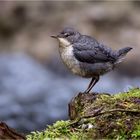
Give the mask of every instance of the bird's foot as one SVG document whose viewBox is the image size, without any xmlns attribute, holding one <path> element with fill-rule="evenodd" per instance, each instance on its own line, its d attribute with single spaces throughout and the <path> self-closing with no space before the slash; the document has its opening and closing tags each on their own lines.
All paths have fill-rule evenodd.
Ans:
<svg viewBox="0 0 140 140">
<path fill-rule="evenodd" d="M 85 94 L 89 94 L 94 93 L 89 91 L 90 90 L 85 90 L 85 91 L 81 93 Z"/>
<path fill-rule="evenodd" d="M 81 93 L 87 94 L 91 93 L 89 92 L 91 91 L 86 90 L 83 92 Z"/>
</svg>

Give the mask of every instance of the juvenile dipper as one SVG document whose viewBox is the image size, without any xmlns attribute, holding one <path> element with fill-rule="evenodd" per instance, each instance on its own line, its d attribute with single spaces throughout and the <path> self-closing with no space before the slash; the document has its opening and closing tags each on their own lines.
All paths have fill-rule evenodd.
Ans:
<svg viewBox="0 0 140 140">
<path fill-rule="evenodd" d="M 100 76 L 114 69 L 118 63 L 122 62 L 122 61 L 125 56 L 132 48 L 130 47 L 123 48 L 117 51 L 114 51 L 110 48 L 100 43 L 95 39 L 89 36 L 85 35 L 83 35 L 74 29 L 72 28 L 64 28 L 64 30 L 59 33 L 59 34 L 55 36 L 50 36 L 57 39 L 59 43 L 59 49 L 60 55 L 64 63 L 74 74 L 87 78 L 92 78 L 90 83 L 89 83 L 88 87 L 85 91 L 85 93 L 89 93 L 93 87 L 98 81 Z"/>
</svg>

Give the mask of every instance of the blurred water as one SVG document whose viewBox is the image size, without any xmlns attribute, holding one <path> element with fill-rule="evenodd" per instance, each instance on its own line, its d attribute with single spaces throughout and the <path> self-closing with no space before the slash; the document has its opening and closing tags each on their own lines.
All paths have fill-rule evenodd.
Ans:
<svg viewBox="0 0 140 140">
<path fill-rule="evenodd" d="M 84 91 L 88 84 L 91 79 L 84 79 L 73 75 L 69 76 L 64 76 L 56 74 L 54 71 L 49 70 L 44 66 L 40 64 L 28 55 L 24 54 L 19 54 L 1 54 L 0 57 L 0 120 L 5 121 L 8 125 L 21 131 L 26 132 L 34 130 L 39 130 L 45 128 L 47 124 L 49 124 L 59 119 L 64 119 L 68 118 L 67 111 L 67 105 L 73 96 L 74 96 L 80 91 Z M 117 75 L 115 72 L 112 72 L 102 77 L 95 87 L 93 91 L 100 92 L 115 93 L 123 91 L 127 91 L 130 87 L 140 86 L 140 77 L 136 78 L 130 78 Z"/>
</svg>

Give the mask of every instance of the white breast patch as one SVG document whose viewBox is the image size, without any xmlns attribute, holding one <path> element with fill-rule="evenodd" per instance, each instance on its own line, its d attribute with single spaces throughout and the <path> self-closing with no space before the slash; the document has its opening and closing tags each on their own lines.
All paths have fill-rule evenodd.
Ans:
<svg viewBox="0 0 140 140">
<path fill-rule="evenodd" d="M 65 65 L 66 63 L 66 65 L 73 73 L 78 75 L 83 76 L 85 75 L 84 71 L 80 69 L 80 66 L 78 60 L 76 59 L 75 58 L 73 54 L 73 49 L 72 45 L 66 46 L 65 47 L 63 43 L 63 47 L 62 44 L 60 44 L 59 51 L 60 51 L 60 55 L 64 63 Z"/>
</svg>

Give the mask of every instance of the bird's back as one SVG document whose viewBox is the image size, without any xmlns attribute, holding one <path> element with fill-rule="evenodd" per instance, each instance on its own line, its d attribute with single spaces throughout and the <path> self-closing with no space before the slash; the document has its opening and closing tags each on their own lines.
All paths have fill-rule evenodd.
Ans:
<svg viewBox="0 0 140 140">
<path fill-rule="evenodd" d="M 83 47 L 83 49 L 87 49 L 88 48 L 94 49 L 94 48 L 99 46 L 99 42 L 94 38 L 86 35 L 81 35 L 75 44 L 82 45 Z M 84 48 L 84 47 L 85 47 L 86 48 Z"/>
</svg>

